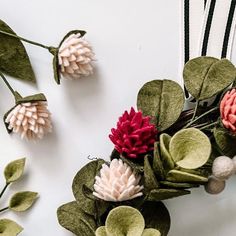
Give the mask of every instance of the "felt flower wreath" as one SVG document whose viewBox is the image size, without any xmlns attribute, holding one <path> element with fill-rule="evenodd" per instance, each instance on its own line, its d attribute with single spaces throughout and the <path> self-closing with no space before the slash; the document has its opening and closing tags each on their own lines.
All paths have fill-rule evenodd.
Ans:
<svg viewBox="0 0 236 236">
<path fill-rule="evenodd" d="M 195 109 L 183 110 L 185 100 L 183 90 L 176 82 L 169 80 L 154 80 L 146 83 L 139 91 L 137 99 L 137 112 L 133 107 L 129 112 L 125 111 L 118 120 L 116 128 L 112 129 L 109 137 L 115 146 L 110 158 L 110 162 L 100 159 L 94 160 L 83 167 L 74 178 L 72 186 L 75 201 L 63 205 L 58 208 L 58 220 L 61 225 L 76 235 L 91 236 L 112 235 L 135 235 L 164 236 L 168 235 L 170 224 L 170 216 L 166 207 L 161 201 L 189 194 L 191 189 L 203 185 L 207 193 L 217 194 L 223 191 L 229 178 L 236 173 L 236 151 L 235 147 L 236 141 L 235 128 L 235 87 L 236 69 L 232 63 L 225 59 L 220 60 L 212 57 L 201 57 L 190 60 L 184 67 L 183 75 L 185 86 L 190 94 L 196 99 Z M 215 96 L 215 102 L 209 107 L 204 106 L 204 101 Z"/>
</svg>

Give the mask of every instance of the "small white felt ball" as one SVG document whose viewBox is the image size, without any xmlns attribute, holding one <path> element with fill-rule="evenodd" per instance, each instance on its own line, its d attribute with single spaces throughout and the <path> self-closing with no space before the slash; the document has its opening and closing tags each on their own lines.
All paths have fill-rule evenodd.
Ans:
<svg viewBox="0 0 236 236">
<path fill-rule="evenodd" d="M 222 192 L 225 188 L 226 182 L 224 180 L 220 180 L 213 176 L 210 176 L 208 180 L 208 182 L 205 186 L 205 191 L 210 194 L 218 194 Z"/>
<path fill-rule="evenodd" d="M 220 156 L 215 159 L 212 166 L 212 174 L 217 178 L 221 180 L 225 180 L 229 178 L 229 177 L 235 173 L 235 165 L 234 161 L 230 158 L 226 156 Z"/>
</svg>

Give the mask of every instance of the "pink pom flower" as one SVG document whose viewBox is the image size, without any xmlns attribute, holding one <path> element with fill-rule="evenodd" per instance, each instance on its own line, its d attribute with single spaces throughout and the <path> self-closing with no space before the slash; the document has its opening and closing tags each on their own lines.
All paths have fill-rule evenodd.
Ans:
<svg viewBox="0 0 236 236">
<path fill-rule="evenodd" d="M 230 130 L 234 133 L 236 133 L 236 90 L 235 88 L 230 91 L 227 92 L 224 96 L 220 104 L 220 110 L 222 122 L 225 127 L 226 128 Z"/>
<path fill-rule="evenodd" d="M 118 152 L 126 157 L 131 158 L 137 158 L 140 154 L 144 154 L 149 151 L 153 150 L 154 144 L 156 140 L 157 131 L 154 125 L 150 123 L 150 117 L 144 117 L 141 111 L 136 112 L 132 106 L 130 112 L 125 111 L 123 115 L 119 119 L 117 123 L 117 128 L 110 129 L 112 134 L 109 135 L 110 140 L 115 144 L 115 148 Z"/>
</svg>

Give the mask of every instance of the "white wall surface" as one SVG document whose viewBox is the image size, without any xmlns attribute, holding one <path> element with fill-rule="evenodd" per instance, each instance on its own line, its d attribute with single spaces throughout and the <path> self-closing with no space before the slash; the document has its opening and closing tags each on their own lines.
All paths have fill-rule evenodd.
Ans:
<svg viewBox="0 0 236 236">
<path fill-rule="evenodd" d="M 108 138 L 109 132 L 125 109 L 135 106 L 137 92 L 144 83 L 150 80 L 167 78 L 181 82 L 179 67 L 181 63 L 181 16 L 180 1 L 166 0 L 121 0 L 117 1 L 105 0 L 70 0 L 66 1 L 54 0 L 29 1 L 24 0 L 0 0 L 0 18 L 7 22 L 18 34 L 30 39 L 50 45 L 57 45 L 61 39 L 70 29 L 84 29 L 88 32 L 86 37 L 93 45 L 97 58 L 95 75 L 78 81 L 62 80 L 60 87 L 54 82 L 51 64 L 52 57 L 47 51 L 27 44 L 26 46 L 34 67 L 38 81 L 38 88 L 9 79 L 13 86 L 25 96 L 40 91 L 46 94 L 49 101 L 49 107 L 53 115 L 54 132 L 38 143 L 31 143 L 20 140 L 16 135 L 9 136 L 5 130 L 4 124 L 0 121 L 0 172 L 9 161 L 25 156 L 27 157 L 26 176 L 17 184 L 11 186 L 0 203 L 2 207 L 6 205 L 7 198 L 12 192 L 20 190 L 32 190 L 40 192 L 40 198 L 36 204 L 30 211 L 23 214 L 6 213 L 0 217 L 10 217 L 24 226 L 23 236 L 68 236 L 73 234 L 63 229 L 57 222 L 56 213 L 57 207 L 66 202 L 73 200 L 71 188 L 72 179 L 79 169 L 88 162 L 87 156 L 107 158 L 114 147 Z M 191 195 L 169 200 L 165 202 L 171 214 L 172 222 L 170 236 L 234 236 L 236 231 L 236 178 L 232 178 L 227 184 L 226 190 L 221 195 L 213 196 L 206 194 L 202 188 L 192 191 Z M 0 86 L 0 112 L 2 116 L 12 105 L 14 101 L 3 83 Z M 236 62 L 236 50 L 233 54 L 233 61 Z M 0 177 L 0 186 L 4 184 L 4 180 Z"/>
</svg>

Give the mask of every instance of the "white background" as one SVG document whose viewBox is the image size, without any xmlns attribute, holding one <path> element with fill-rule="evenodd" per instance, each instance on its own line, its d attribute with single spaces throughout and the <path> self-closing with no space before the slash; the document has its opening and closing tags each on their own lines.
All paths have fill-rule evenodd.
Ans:
<svg viewBox="0 0 236 236">
<path fill-rule="evenodd" d="M 54 132 L 38 143 L 31 143 L 20 140 L 17 135 L 8 136 L 2 121 L 0 125 L 0 172 L 9 161 L 25 156 L 27 160 L 26 174 L 20 182 L 11 186 L 0 203 L 1 207 L 5 207 L 7 200 L 12 192 L 22 190 L 32 190 L 40 192 L 40 198 L 33 208 L 28 212 L 21 214 L 5 213 L 0 216 L 14 219 L 25 228 L 22 235 L 27 236 L 68 236 L 72 234 L 65 230 L 57 223 L 56 210 L 62 204 L 73 200 L 71 188 L 72 179 L 79 169 L 88 161 L 87 156 L 108 158 L 113 146 L 108 138 L 109 131 L 116 123 L 118 117 L 127 109 L 136 104 L 136 95 L 140 87 L 149 80 L 167 78 L 181 82 L 180 72 L 181 56 L 181 16 L 180 1 L 167 0 L 163 1 L 159 0 L 121 0 L 117 1 L 105 0 L 70 0 L 66 1 L 50 0 L 33 1 L 21 0 L 0 0 L 0 18 L 7 22 L 18 34 L 30 39 L 50 45 L 56 46 L 64 35 L 72 29 L 83 29 L 88 31 L 86 38 L 92 43 L 97 58 L 95 74 L 88 78 L 75 81 L 63 80 L 59 87 L 54 81 L 51 64 L 52 57 L 46 50 L 26 44 L 38 81 L 38 88 L 10 79 L 11 84 L 23 95 L 29 95 L 39 91 L 45 93 L 49 102 L 49 108 L 53 114 Z M 232 178 L 227 184 L 225 192 L 217 196 L 207 195 L 202 188 L 196 190 L 190 195 L 166 201 L 172 220 L 170 236 L 234 236 L 236 231 L 236 178 Z M 14 101 L 3 82 L 0 86 L 0 112 L 2 116 L 12 105 Z M 0 180 L 0 186 L 4 184 L 3 176 Z M 232 60 L 236 62 L 236 51 Z"/>
</svg>

